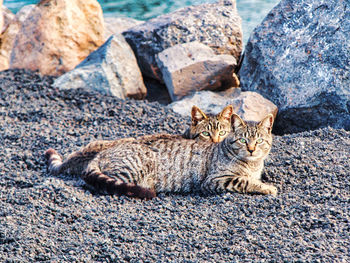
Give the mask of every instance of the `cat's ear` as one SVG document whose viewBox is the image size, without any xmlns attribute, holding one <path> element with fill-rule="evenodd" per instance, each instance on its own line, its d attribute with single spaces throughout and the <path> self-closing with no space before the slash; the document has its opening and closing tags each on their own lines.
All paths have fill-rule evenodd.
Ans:
<svg viewBox="0 0 350 263">
<path fill-rule="evenodd" d="M 246 125 L 246 123 L 236 114 L 234 112 L 231 119 L 232 123 L 232 127 L 234 131 L 238 129 L 239 128 L 245 127 Z"/>
<path fill-rule="evenodd" d="M 268 114 L 258 125 L 260 127 L 265 129 L 270 133 L 271 133 L 273 124 L 274 122 L 274 118 L 272 114 Z"/>
<path fill-rule="evenodd" d="M 191 113 L 192 123 L 195 125 L 200 121 L 204 119 L 207 119 L 208 118 L 206 114 L 200 110 L 197 106 L 194 105 L 192 108 Z"/>
<path fill-rule="evenodd" d="M 226 106 L 220 113 L 219 116 L 221 118 L 227 119 L 226 120 L 230 121 L 233 113 L 233 106 L 231 105 Z"/>
</svg>

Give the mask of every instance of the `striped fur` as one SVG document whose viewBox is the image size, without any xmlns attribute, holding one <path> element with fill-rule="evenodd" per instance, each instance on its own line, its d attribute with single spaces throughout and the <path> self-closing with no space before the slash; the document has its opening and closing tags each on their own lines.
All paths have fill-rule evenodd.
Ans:
<svg viewBox="0 0 350 263">
<path fill-rule="evenodd" d="M 276 194 L 278 190 L 274 186 L 262 183 L 260 179 L 265 159 L 270 151 L 272 140 L 271 132 L 273 121 L 273 116 L 269 115 L 259 123 L 245 122 L 235 113 L 232 117 L 233 131 L 221 143 L 214 143 L 184 139 L 180 136 L 168 135 L 151 135 L 133 139 L 123 139 L 114 141 L 112 146 L 95 153 L 91 149 L 94 143 L 71 155 L 64 162 L 55 150 L 51 149 L 47 150 L 46 154 L 50 171 L 54 173 L 60 173 L 73 171 L 83 178 L 86 183 L 105 193 L 123 195 L 148 199 L 152 198 L 159 192 L 174 193 L 180 193 L 201 192 L 207 194 L 221 193 L 226 191 L 244 193 Z M 88 152 L 89 160 L 82 164 L 77 165 L 74 158 Z M 76 167 L 82 168 L 79 172 Z"/>
<path fill-rule="evenodd" d="M 233 113 L 233 109 L 232 104 L 224 108 L 219 114 L 215 115 L 205 114 L 197 107 L 193 106 L 191 111 L 192 121 L 190 128 L 184 133 L 183 137 L 189 139 L 194 139 L 215 142 L 220 142 L 228 135 L 231 130 L 231 117 Z M 53 155 L 55 159 L 52 160 L 49 168 L 51 173 L 58 174 L 62 172 L 69 174 L 80 174 L 80 171 L 84 169 L 90 161 L 95 157 L 97 153 L 112 147 L 116 144 L 122 142 L 119 140 L 115 141 L 99 140 L 90 143 L 79 151 L 75 152 L 67 158 L 70 162 L 61 164 L 62 160 L 61 156 L 59 154 Z M 133 140 L 133 138 L 127 138 L 122 141 L 129 140 Z M 154 135 L 158 138 L 165 135 Z M 51 149 L 48 153 L 55 150 Z M 203 133 L 208 133 L 208 135 L 204 135 Z M 74 163 L 74 165 L 70 165 L 70 163 Z"/>
<path fill-rule="evenodd" d="M 207 141 L 216 142 L 220 142 L 227 137 L 231 130 L 231 117 L 233 113 L 233 105 L 228 105 L 217 115 L 206 114 L 196 106 L 192 106 L 191 117 L 191 125 L 186 131 L 183 136 L 189 139 L 197 139 Z"/>
</svg>

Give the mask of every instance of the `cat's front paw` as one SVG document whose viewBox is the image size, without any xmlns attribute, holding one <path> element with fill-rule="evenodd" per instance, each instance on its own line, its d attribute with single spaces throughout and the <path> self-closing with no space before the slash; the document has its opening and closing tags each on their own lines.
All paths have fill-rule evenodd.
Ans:
<svg viewBox="0 0 350 263">
<path fill-rule="evenodd" d="M 277 194 L 277 189 L 276 187 L 272 185 L 264 184 L 264 187 L 262 187 L 261 192 L 263 194 L 276 196 Z"/>
</svg>

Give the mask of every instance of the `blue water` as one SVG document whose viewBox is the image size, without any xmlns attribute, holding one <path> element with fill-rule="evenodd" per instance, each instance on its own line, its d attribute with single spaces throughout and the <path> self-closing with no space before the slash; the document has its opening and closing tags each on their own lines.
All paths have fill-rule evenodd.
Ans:
<svg viewBox="0 0 350 263">
<path fill-rule="evenodd" d="M 156 17 L 156 16 L 174 11 L 182 7 L 190 5 L 195 5 L 203 3 L 212 3 L 217 1 L 215 0 L 136 0 L 100 0 L 98 1 L 101 5 L 104 13 L 104 16 L 109 17 L 113 16 L 118 17 L 129 17 L 141 20 L 145 20 Z M 242 25 L 244 36 L 244 43 L 248 40 L 249 36 L 252 31 L 263 19 L 267 14 L 280 0 L 237 0 L 237 6 L 239 13 L 242 18 Z M 3 4 L 13 12 L 16 13 L 19 9 L 25 5 L 37 3 L 39 1 L 27 0 L 4 0 Z"/>
</svg>

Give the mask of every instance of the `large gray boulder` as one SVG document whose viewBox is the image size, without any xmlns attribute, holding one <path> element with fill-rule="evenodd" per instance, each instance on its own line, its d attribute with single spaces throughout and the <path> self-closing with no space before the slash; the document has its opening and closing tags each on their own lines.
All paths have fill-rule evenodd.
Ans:
<svg viewBox="0 0 350 263">
<path fill-rule="evenodd" d="M 279 113 L 275 128 L 277 133 L 285 133 L 296 132 L 328 126 L 350 130 L 350 11 L 350 1 L 308 0 L 295 1 L 291 0 L 282 0 L 267 16 L 260 26 L 256 28 L 250 37 L 240 71 L 240 79 L 243 90 L 257 91 L 277 105 L 279 109 Z"/>
<path fill-rule="evenodd" d="M 136 59 L 131 49 L 121 34 L 114 34 L 99 48 L 93 52 L 73 70 L 66 73 L 54 81 L 54 86 L 63 89 L 76 89 L 80 88 L 97 91 L 103 94 L 111 95 L 123 99 L 128 98 L 140 99 L 144 99 L 146 95 L 147 90 L 144 84 L 142 76 L 137 64 Z"/>
<path fill-rule="evenodd" d="M 237 61 L 239 61 L 242 49 L 242 38 L 241 19 L 237 11 L 235 0 L 219 0 L 218 3 L 186 7 L 178 10 L 172 13 L 160 16 L 145 22 L 126 31 L 123 34 L 135 53 L 142 73 L 150 77 L 162 81 L 161 73 L 156 62 L 155 56 L 164 50 L 175 45 L 196 41 L 198 41 L 212 48 L 216 54 L 229 54 L 234 56 Z"/>
</svg>

